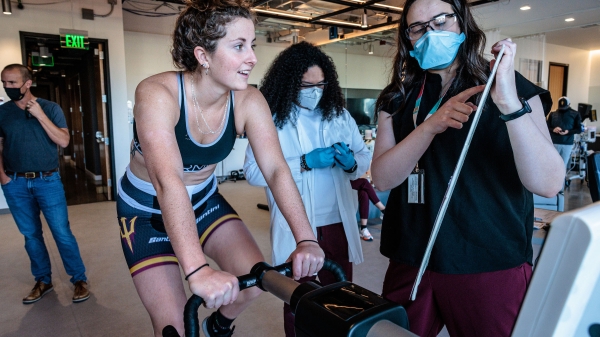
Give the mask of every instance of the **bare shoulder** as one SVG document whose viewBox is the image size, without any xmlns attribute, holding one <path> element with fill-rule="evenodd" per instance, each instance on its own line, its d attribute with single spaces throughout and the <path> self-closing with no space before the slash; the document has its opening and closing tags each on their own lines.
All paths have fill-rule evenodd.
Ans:
<svg viewBox="0 0 600 337">
<path fill-rule="evenodd" d="M 161 99 L 175 98 L 177 101 L 178 91 L 176 72 L 172 71 L 157 74 L 149 77 L 141 81 L 136 88 L 135 99 L 136 97 L 136 104 L 151 98 L 155 101 Z"/>
<path fill-rule="evenodd" d="M 235 101 L 236 107 L 240 107 L 240 111 L 254 110 L 258 108 L 263 109 L 268 107 L 267 103 L 262 94 L 258 89 L 254 87 L 249 85 L 244 91 L 235 91 Z"/>
<path fill-rule="evenodd" d="M 159 110 L 164 111 L 168 111 L 172 110 L 178 112 L 178 87 L 177 83 L 176 72 L 171 71 L 154 75 L 143 80 L 137 86 L 135 94 L 135 110 L 136 116 L 143 114 L 148 111 L 154 111 Z"/>
<path fill-rule="evenodd" d="M 237 133 L 240 134 L 251 129 L 256 128 L 256 125 L 262 123 L 267 120 L 271 120 L 271 115 L 269 107 L 262 93 L 256 88 L 252 86 L 248 86 L 244 91 L 235 91 L 235 108 L 236 118 L 235 116 Z"/>
</svg>

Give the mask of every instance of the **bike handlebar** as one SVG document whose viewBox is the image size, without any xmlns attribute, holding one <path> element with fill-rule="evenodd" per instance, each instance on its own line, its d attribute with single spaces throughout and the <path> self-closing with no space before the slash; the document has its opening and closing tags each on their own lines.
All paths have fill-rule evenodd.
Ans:
<svg viewBox="0 0 600 337">
<path fill-rule="evenodd" d="M 263 262 L 259 262 L 253 267 L 250 274 L 243 275 L 238 277 L 238 283 L 240 291 L 255 286 L 257 286 L 263 290 L 265 290 L 262 285 L 262 277 L 266 271 L 275 271 L 288 277 L 292 275 L 292 262 L 273 267 Z M 199 337 L 200 333 L 200 329 L 198 315 L 198 309 L 204 302 L 202 298 L 194 294 L 189 299 L 185 305 L 184 314 L 184 319 L 185 337 Z M 322 269 L 332 272 L 339 283 L 347 280 L 345 273 L 341 266 L 332 260 L 325 259 Z M 163 337 L 179 337 L 175 328 L 169 325 L 162 330 Z"/>
</svg>

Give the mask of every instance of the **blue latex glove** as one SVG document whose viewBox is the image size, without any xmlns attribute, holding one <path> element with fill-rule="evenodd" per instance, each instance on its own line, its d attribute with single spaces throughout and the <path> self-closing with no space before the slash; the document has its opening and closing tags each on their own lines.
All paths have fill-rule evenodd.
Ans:
<svg viewBox="0 0 600 337">
<path fill-rule="evenodd" d="M 353 153 L 347 146 L 345 143 L 341 142 L 342 143 L 337 143 L 333 144 L 333 147 L 336 151 L 334 158 L 336 163 L 344 170 L 350 170 L 354 165 L 356 161 L 355 161 Z"/>
<path fill-rule="evenodd" d="M 305 155 L 306 164 L 312 169 L 319 168 L 331 167 L 334 163 L 334 158 L 335 150 L 330 147 L 326 148 L 318 148 Z"/>
</svg>

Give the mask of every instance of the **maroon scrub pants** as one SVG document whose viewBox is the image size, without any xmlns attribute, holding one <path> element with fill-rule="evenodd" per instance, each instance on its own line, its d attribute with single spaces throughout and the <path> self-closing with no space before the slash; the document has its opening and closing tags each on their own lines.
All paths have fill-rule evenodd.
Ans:
<svg viewBox="0 0 600 337">
<path fill-rule="evenodd" d="M 450 336 L 472 337 L 491 336 L 510 336 L 531 278 L 532 268 L 528 263 L 506 270 L 475 274 L 443 274 L 427 271 L 423 275 L 415 302 L 408 300 L 419 268 L 396 262 L 390 260 L 383 286 L 383 297 L 403 306 L 407 311 L 411 331 L 421 337 L 436 337 L 445 324 Z"/>
</svg>

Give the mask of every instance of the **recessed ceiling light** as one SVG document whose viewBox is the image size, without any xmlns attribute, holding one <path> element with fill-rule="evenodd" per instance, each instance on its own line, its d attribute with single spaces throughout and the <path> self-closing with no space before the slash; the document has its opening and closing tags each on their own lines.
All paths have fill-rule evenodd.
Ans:
<svg viewBox="0 0 600 337">
<path fill-rule="evenodd" d="M 529 10 L 532 8 L 529 6 L 522 6 L 524 7 L 520 7 L 520 10 L 526 11 L 524 10 Z"/>
<path fill-rule="evenodd" d="M 567 22 L 571 22 L 575 20 L 574 18 L 566 18 L 565 21 Z"/>
</svg>

